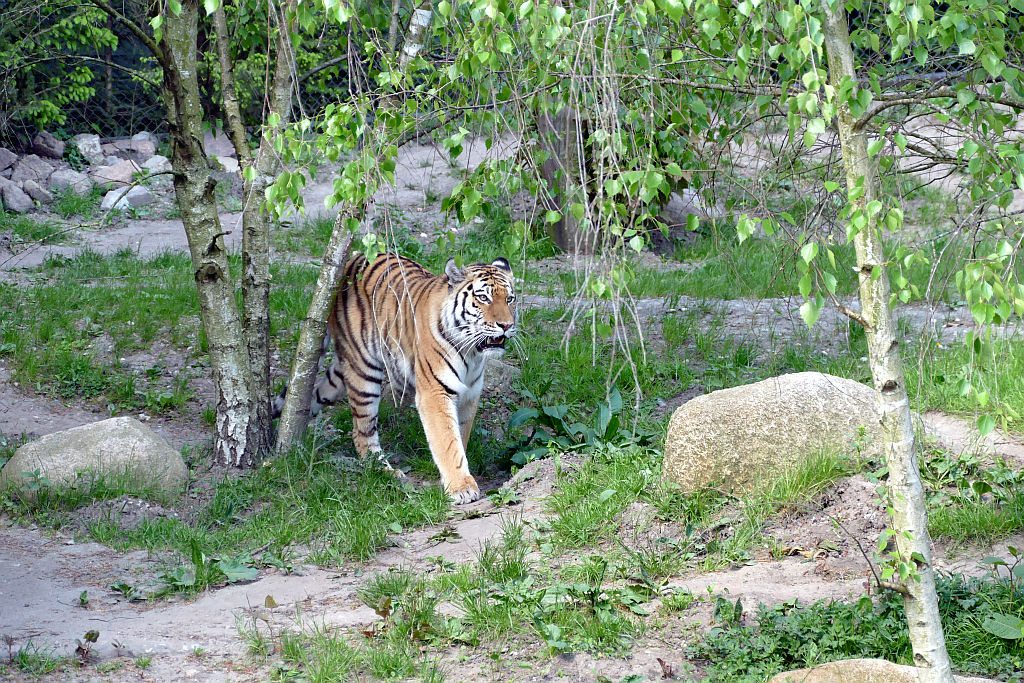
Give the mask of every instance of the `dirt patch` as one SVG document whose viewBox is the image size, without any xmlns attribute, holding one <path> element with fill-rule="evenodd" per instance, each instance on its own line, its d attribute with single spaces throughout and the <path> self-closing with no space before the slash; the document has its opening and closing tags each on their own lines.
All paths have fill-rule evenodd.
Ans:
<svg viewBox="0 0 1024 683">
<path fill-rule="evenodd" d="M 890 524 L 884 505 L 878 498 L 877 485 L 859 475 L 839 481 L 813 501 L 793 508 L 772 519 L 765 531 L 777 544 L 779 553 L 797 558 L 811 564 L 813 573 L 829 580 L 846 580 L 866 576 L 868 568 L 864 553 L 870 558 L 877 547 L 878 537 Z"/>
<path fill-rule="evenodd" d="M 133 531 L 147 521 L 161 519 L 176 519 L 178 515 L 177 511 L 166 508 L 156 503 L 130 496 L 121 496 L 114 499 L 95 502 L 77 509 L 72 516 L 72 530 L 86 532 L 90 526 L 100 523 L 111 524 L 121 530 Z"/>
</svg>

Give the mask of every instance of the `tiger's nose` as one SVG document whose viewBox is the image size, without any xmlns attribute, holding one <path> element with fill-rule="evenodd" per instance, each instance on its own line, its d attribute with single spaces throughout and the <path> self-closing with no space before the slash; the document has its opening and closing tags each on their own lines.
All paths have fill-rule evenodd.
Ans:
<svg viewBox="0 0 1024 683">
<path fill-rule="evenodd" d="M 499 321 L 495 323 L 503 332 L 507 336 L 509 332 L 514 326 L 514 322 L 503 322 Z"/>
</svg>

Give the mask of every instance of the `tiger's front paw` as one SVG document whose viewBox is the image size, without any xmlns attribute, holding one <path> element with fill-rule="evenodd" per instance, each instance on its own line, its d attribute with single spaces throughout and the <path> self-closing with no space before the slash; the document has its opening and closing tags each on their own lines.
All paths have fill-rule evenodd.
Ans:
<svg viewBox="0 0 1024 683">
<path fill-rule="evenodd" d="M 446 490 L 453 503 L 459 505 L 470 503 L 479 499 L 481 495 L 479 488 L 473 477 L 469 475 L 463 475 L 448 484 Z"/>
</svg>

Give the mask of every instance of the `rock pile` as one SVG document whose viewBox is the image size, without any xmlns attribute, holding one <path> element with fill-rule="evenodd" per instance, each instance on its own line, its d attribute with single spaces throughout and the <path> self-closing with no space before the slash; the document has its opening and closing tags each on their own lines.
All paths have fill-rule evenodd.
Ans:
<svg viewBox="0 0 1024 683">
<path fill-rule="evenodd" d="M 106 191 L 101 207 L 122 209 L 145 206 L 156 200 L 152 189 L 137 185 L 125 191 L 142 176 L 168 172 L 172 168 L 167 157 L 157 154 L 158 138 L 151 132 L 141 132 L 127 139 L 117 139 L 103 142 L 98 135 L 89 133 L 76 135 L 66 142 L 45 131 L 34 136 L 26 153 L 21 155 L 0 146 L 0 198 L 3 210 L 19 213 L 24 213 L 44 208 L 54 201 L 55 195 L 71 190 L 80 196 L 86 196 L 96 187 Z M 208 133 L 203 141 L 209 155 L 228 171 L 237 171 L 238 165 L 232 145 L 226 136 Z M 63 159 L 65 155 L 77 152 L 87 165 L 79 170 Z"/>
</svg>

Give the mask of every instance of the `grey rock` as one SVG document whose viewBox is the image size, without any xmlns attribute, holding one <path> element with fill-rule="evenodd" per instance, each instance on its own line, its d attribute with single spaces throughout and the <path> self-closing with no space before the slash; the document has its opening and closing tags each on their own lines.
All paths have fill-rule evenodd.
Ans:
<svg viewBox="0 0 1024 683">
<path fill-rule="evenodd" d="M 513 381 L 521 374 L 521 369 L 509 364 L 498 358 L 494 358 L 488 357 L 485 362 L 484 384 L 483 393 L 496 394 L 506 393 L 510 388 Z"/>
<path fill-rule="evenodd" d="M 46 189 L 33 180 L 24 180 L 22 189 L 32 199 L 44 205 L 52 203 L 53 199 L 53 195 Z"/>
<path fill-rule="evenodd" d="M 156 135 L 148 131 L 143 131 L 136 134 L 131 137 L 131 141 L 135 142 L 142 141 L 147 141 L 151 142 L 155 145 L 158 143 L 158 139 Z"/>
<path fill-rule="evenodd" d="M 228 173 L 237 173 L 240 167 L 239 163 L 234 157 L 228 156 L 218 156 L 215 157 L 216 161 L 220 164 L 224 171 Z"/>
<path fill-rule="evenodd" d="M 89 177 L 94 184 L 104 189 L 122 187 L 131 183 L 135 173 L 141 172 L 141 167 L 132 160 L 124 160 L 109 166 L 101 166 L 90 170 Z"/>
<path fill-rule="evenodd" d="M 25 213 L 34 209 L 35 205 L 29 195 L 24 192 L 18 184 L 10 180 L 4 178 L 0 178 L 0 197 L 6 210 L 18 213 Z"/>
<path fill-rule="evenodd" d="M 208 130 L 204 135 L 204 148 L 208 156 L 235 156 L 235 151 L 234 146 L 228 137 L 222 133 L 214 134 Z"/>
<path fill-rule="evenodd" d="M 10 179 L 13 174 L 13 168 L 7 168 L 0 172 L 0 176 L 6 179 Z"/>
<path fill-rule="evenodd" d="M 75 136 L 71 138 L 71 144 L 75 146 L 91 165 L 97 165 L 105 162 L 99 135 L 83 133 Z"/>
<path fill-rule="evenodd" d="M 112 166 L 120 163 L 125 160 L 121 157 L 114 154 L 112 154 L 104 157 L 103 165 Z"/>
<path fill-rule="evenodd" d="M 127 491 L 143 493 L 154 489 L 166 492 L 181 491 L 187 477 L 187 468 L 180 454 L 165 440 L 133 417 L 118 417 L 78 427 L 48 435 L 20 447 L 0 472 L 0 486 L 21 486 L 45 478 L 53 488 L 89 488 L 100 479 L 123 487 Z M 33 473 L 38 471 L 38 479 Z"/>
<path fill-rule="evenodd" d="M 677 408 L 669 421 L 664 452 L 663 476 L 688 491 L 718 482 L 741 491 L 750 490 L 764 478 L 780 474 L 801 459 L 822 451 L 847 452 L 864 427 L 863 452 L 868 457 L 884 458 L 882 449 L 883 437 L 873 389 L 855 381 L 815 372 L 806 372 L 779 376 L 751 384 L 717 391 L 695 398 Z"/>
<path fill-rule="evenodd" d="M 165 157 L 161 155 L 154 155 L 145 161 L 142 165 L 142 167 L 154 173 L 170 171 L 172 167 L 169 160 Z"/>
<path fill-rule="evenodd" d="M 92 182 L 87 175 L 70 169 L 58 169 L 52 174 L 48 180 L 49 187 L 56 191 L 62 191 L 69 188 L 80 196 L 85 196 L 92 190 Z"/>
<path fill-rule="evenodd" d="M 11 179 L 15 182 L 21 182 L 25 180 L 33 180 L 40 183 L 45 183 L 54 170 L 54 167 L 47 161 L 34 154 L 30 154 L 20 158 L 16 164 Z"/>
<path fill-rule="evenodd" d="M 101 146 L 101 150 L 104 155 L 116 155 L 119 150 L 115 143 L 103 143 Z"/>
<path fill-rule="evenodd" d="M 919 683 L 918 670 L 915 666 L 899 665 L 882 659 L 850 659 L 818 665 L 816 667 L 779 673 L 769 679 L 769 683 Z M 994 679 L 959 676 L 953 676 L 957 683 L 996 683 Z"/>
<path fill-rule="evenodd" d="M 135 186 L 128 189 L 122 188 L 113 189 L 106 193 L 101 203 L 101 209 L 106 210 L 112 209 L 125 210 L 129 208 L 136 208 L 150 204 L 155 200 L 153 193 L 146 188 L 141 186 Z"/>
<path fill-rule="evenodd" d="M 17 160 L 17 155 L 13 152 L 0 146 L 0 171 L 6 170 L 12 167 Z"/>
<path fill-rule="evenodd" d="M 62 159 L 65 149 L 65 143 L 46 131 L 42 131 L 33 137 L 31 144 L 30 151 L 39 155 L 55 159 Z"/>
</svg>

